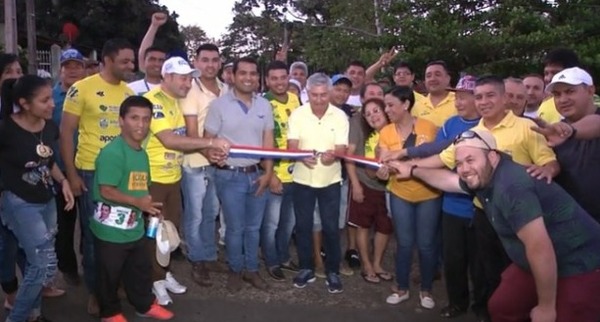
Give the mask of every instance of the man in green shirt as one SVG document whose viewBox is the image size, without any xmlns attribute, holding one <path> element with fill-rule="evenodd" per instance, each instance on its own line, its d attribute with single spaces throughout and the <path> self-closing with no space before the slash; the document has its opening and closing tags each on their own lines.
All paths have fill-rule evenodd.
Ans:
<svg viewBox="0 0 600 322">
<path fill-rule="evenodd" d="M 95 212 L 89 226 L 94 236 L 97 282 L 96 289 L 102 322 L 118 322 L 125 321 L 117 293 L 120 281 L 123 281 L 128 299 L 135 308 L 139 315 L 160 320 L 169 320 L 174 314 L 158 305 L 152 291 L 152 263 L 147 251 L 149 242 L 154 241 L 144 237 L 144 226 L 143 213 L 153 216 L 160 216 L 160 203 L 153 202 L 149 193 L 150 173 L 148 157 L 141 144 L 148 135 L 152 114 L 152 103 L 146 98 L 139 96 L 130 96 L 120 105 L 119 118 L 121 134 L 101 150 L 95 162 L 95 174 L 92 193 L 95 204 Z"/>
</svg>

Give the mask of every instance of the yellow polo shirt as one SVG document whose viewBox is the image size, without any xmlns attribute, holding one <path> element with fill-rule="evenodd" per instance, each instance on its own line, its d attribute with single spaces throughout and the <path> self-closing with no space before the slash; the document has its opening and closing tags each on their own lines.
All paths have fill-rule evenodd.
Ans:
<svg viewBox="0 0 600 322">
<path fill-rule="evenodd" d="M 273 109 L 274 125 L 274 132 L 275 148 L 284 150 L 287 149 L 288 131 L 288 123 L 291 113 L 301 105 L 298 98 L 294 93 L 288 93 L 288 98 L 286 102 L 279 101 L 269 92 L 264 96 L 270 103 Z M 282 183 L 289 183 L 293 182 L 292 173 L 294 163 L 288 160 L 278 159 L 274 163 L 274 172 Z"/>
<path fill-rule="evenodd" d="M 178 101 L 180 107 L 184 117 L 187 116 L 197 116 L 198 132 L 199 137 L 203 137 L 205 119 L 208 112 L 208 107 L 211 102 L 218 97 L 211 91 L 204 87 L 204 86 L 199 79 L 194 79 L 190 90 L 185 98 Z M 200 153 L 185 153 L 183 161 L 183 166 L 194 168 L 197 168 L 209 165 L 209 161 Z M 218 80 L 217 81 L 221 97 L 227 92 L 227 86 Z"/>
<path fill-rule="evenodd" d="M 554 99 L 551 95 L 543 101 L 538 110 L 538 117 L 544 121 L 548 123 L 556 123 L 561 121 L 562 117 L 557 110 L 555 104 Z"/>
<path fill-rule="evenodd" d="M 427 99 L 426 96 L 425 96 L 418 92 L 413 90 L 413 91 L 415 98 L 415 105 L 418 102 L 422 101 Z"/>
<path fill-rule="evenodd" d="M 310 103 L 299 107 L 292 112 L 288 120 L 288 140 L 299 140 L 299 149 L 304 150 L 313 150 L 317 152 L 324 152 L 328 150 L 334 150 L 336 145 L 348 145 L 349 127 L 349 123 L 347 115 L 340 109 L 330 104 L 321 120 L 313 114 Z M 296 162 L 292 174 L 294 182 L 315 188 L 322 188 L 341 181 L 341 164 L 339 160 L 330 165 L 323 165 L 318 157 L 317 162 L 313 169 L 310 169 L 301 162 Z"/>
<path fill-rule="evenodd" d="M 69 88 L 65 98 L 63 112 L 79 116 L 78 133 L 78 142 L 76 150 L 75 165 L 77 169 L 86 170 L 94 170 L 96 158 L 102 148 L 120 134 L 121 130 L 119 124 L 119 108 L 124 99 L 134 94 L 124 81 L 116 85 L 106 82 L 98 73 L 77 82 Z"/>
<path fill-rule="evenodd" d="M 497 149 L 507 154 L 511 155 L 513 160 L 518 163 L 524 165 L 534 165 L 542 166 L 552 161 L 557 160 L 553 150 L 549 147 L 545 137 L 530 129 L 536 124 L 529 119 L 515 116 L 510 110 L 500 123 L 491 129 L 484 127 L 483 118 L 475 128 L 490 131 L 496 140 Z M 455 149 L 453 144 L 439 154 L 442 161 L 447 167 L 451 169 L 455 168 Z"/>
<path fill-rule="evenodd" d="M 152 182 L 156 182 L 164 184 L 169 184 L 178 182 L 181 178 L 181 167 L 183 160 L 183 152 L 167 149 L 158 138 L 156 134 L 166 130 L 172 131 L 177 135 L 185 136 L 186 132 L 185 121 L 176 99 L 166 94 L 159 86 L 143 95 L 153 103 L 153 114 L 150 126 L 150 133 L 147 139 L 145 146 L 149 159 Z"/>
<path fill-rule="evenodd" d="M 413 202 L 419 202 L 432 199 L 439 196 L 440 192 L 417 179 L 407 179 L 399 180 L 392 176 L 389 181 L 387 187 L 390 192 L 406 201 Z M 383 150 L 391 151 L 403 149 L 405 142 L 397 131 L 395 124 L 388 124 L 379 132 L 379 147 Z M 435 140 L 437 132 L 437 127 L 431 122 L 427 120 L 417 118 L 413 128 L 416 135 L 416 140 L 415 145 L 418 146 L 424 143 L 431 142 Z"/>
<path fill-rule="evenodd" d="M 455 103 L 455 92 L 448 92 L 448 95 L 437 105 L 435 106 L 431 103 L 430 94 L 422 99 L 415 99 L 415 104 L 410 112 L 413 116 L 427 120 L 435 124 L 438 128 L 442 126 L 447 119 L 457 114 Z"/>
</svg>

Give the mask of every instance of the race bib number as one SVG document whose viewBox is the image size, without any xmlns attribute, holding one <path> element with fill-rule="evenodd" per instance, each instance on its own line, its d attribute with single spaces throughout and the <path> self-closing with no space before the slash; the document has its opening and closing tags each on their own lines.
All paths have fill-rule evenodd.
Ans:
<svg viewBox="0 0 600 322">
<path fill-rule="evenodd" d="M 97 202 L 96 207 L 94 213 L 94 219 L 98 222 L 104 225 L 124 230 L 130 230 L 136 228 L 138 224 L 138 219 L 137 221 L 138 212 L 135 210 L 127 207 L 105 204 L 107 203 Z"/>
</svg>

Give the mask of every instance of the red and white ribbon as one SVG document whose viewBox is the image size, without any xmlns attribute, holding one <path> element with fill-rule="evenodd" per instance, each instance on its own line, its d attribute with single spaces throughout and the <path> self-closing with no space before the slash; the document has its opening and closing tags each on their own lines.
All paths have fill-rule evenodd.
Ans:
<svg viewBox="0 0 600 322">
<path fill-rule="evenodd" d="M 276 159 L 293 160 L 303 159 L 308 157 L 321 155 L 322 152 L 311 151 L 307 150 L 294 150 L 272 149 L 256 147 L 233 145 L 229 151 L 229 157 L 238 158 Z M 376 159 L 368 158 L 362 156 L 352 155 L 335 155 L 336 157 L 354 162 L 369 167 L 377 169 L 382 166 Z"/>
</svg>

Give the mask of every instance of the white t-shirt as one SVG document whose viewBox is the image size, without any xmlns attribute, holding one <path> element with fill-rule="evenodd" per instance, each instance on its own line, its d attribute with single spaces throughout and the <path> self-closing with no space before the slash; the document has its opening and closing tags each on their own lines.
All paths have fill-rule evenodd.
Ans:
<svg viewBox="0 0 600 322">
<path fill-rule="evenodd" d="M 350 95 L 346 103 L 346 104 L 350 105 L 354 107 L 361 107 L 362 105 L 360 97 L 360 95 Z"/>
<path fill-rule="evenodd" d="M 523 116 L 535 119 L 536 118 L 538 118 L 538 113 L 537 109 L 536 111 L 529 111 L 525 110 Z"/>
<path fill-rule="evenodd" d="M 136 94 L 137 95 L 142 95 L 156 87 L 160 85 L 161 84 L 157 84 L 149 83 L 144 79 L 140 79 L 140 80 L 135 81 L 128 84 L 128 87 L 133 90 Z"/>
</svg>

